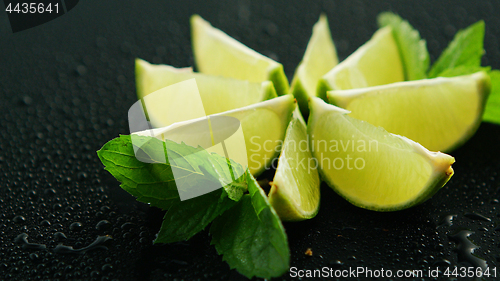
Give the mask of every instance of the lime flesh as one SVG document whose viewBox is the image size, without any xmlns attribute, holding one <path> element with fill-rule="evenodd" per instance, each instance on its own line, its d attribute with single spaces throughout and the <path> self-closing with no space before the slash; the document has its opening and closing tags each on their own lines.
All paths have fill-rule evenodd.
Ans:
<svg viewBox="0 0 500 281">
<path fill-rule="evenodd" d="M 270 166 L 271 161 L 279 153 L 284 136 L 293 111 L 295 107 L 295 101 L 292 95 L 287 95 L 247 106 L 214 114 L 205 113 L 203 104 L 197 100 L 198 91 L 196 87 L 195 79 L 190 79 L 161 89 L 150 94 L 144 97 L 144 104 L 147 109 L 147 113 L 149 120 L 154 127 L 159 128 L 163 128 L 179 122 L 183 122 L 194 119 L 203 118 L 207 115 L 210 116 L 228 116 L 237 118 L 240 122 L 245 141 L 248 160 L 248 168 L 252 174 L 257 175 Z"/>
<path fill-rule="evenodd" d="M 293 221 L 298 221 L 312 218 L 316 215 L 319 209 L 320 195 L 320 181 L 318 171 L 308 145 L 307 129 L 305 123 L 301 119 L 300 112 L 296 111 L 288 127 L 278 165 L 271 187 L 269 194 L 269 200 L 282 220 Z"/>
<path fill-rule="evenodd" d="M 318 98 L 312 98 L 310 105 L 311 114 L 308 125 L 308 132 L 311 142 L 311 150 L 319 165 L 322 178 L 339 194 L 355 205 L 364 208 L 379 211 L 391 211 L 404 209 L 423 202 L 429 198 L 445 184 L 453 174 L 451 166 L 455 161 L 453 157 L 439 152 L 431 152 L 419 144 L 404 137 L 388 133 L 382 128 L 374 126 L 366 122 L 347 116 L 348 111 L 326 103 Z"/>
<path fill-rule="evenodd" d="M 420 143 L 425 147 L 433 151 L 450 151 L 466 141 L 474 134 L 478 127 L 490 89 L 490 77 L 484 72 L 479 72 L 474 74 L 449 78 L 442 77 L 431 79 L 418 80 L 366 88 L 328 92 L 328 100 L 333 104 L 351 111 L 351 117 L 367 121 L 373 125 L 380 126 L 392 133 L 402 135 Z"/>
<path fill-rule="evenodd" d="M 272 81 L 278 95 L 283 95 L 288 93 L 288 81 L 284 73 L 283 66 L 279 63 L 258 53 L 232 38 L 225 33 L 218 29 L 213 27 L 206 21 L 197 15 L 192 15 L 191 20 L 192 43 L 196 66 L 200 72 L 213 75 L 217 75 L 255 82 Z"/>
<path fill-rule="evenodd" d="M 314 97 L 317 93 L 317 88 L 318 82 L 321 78 L 324 75 L 336 65 L 338 64 L 338 60 L 336 50 L 331 35 L 326 15 L 323 14 L 313 28 L 312 35 L 308 44 L 303 58 L 297 68 L 292 81 L 291 90 L 290 90 L 297 100 L 299 106 L 301 111 L 304 115 L 308 115 L 308 101 L 309 97 Z"/>
<path fill-rule="evenodd" d="M 276 97 L 277 96 L 274 88 L 272 82 L 268 81 L 260 83 L 254 83 L 235 79 L 196 73 L 192 72 L 192 68 L 177 68 L 167 65 L 155 65 L 140 59 L 136 59 L 136 65 L 135 69 L 136 75 L 136 83 L 138 98 L 142 98 L 149 94 L 158 90 L 176 83 L 195 78 L 206 115 L 208 115 L 222 112 L 246 106 Z"/>
<path fill-rule="evenodd" d="M 317 96 L 326 99 L 326 91 L 331 90 L 343 90 L 381 85 L 404 81 L 404 72 L 398 48 L 393 36 L 391 27 L 387 26 L 378 30 L 369 41 L 359 48 L 352 54 L 322 77 L 318 85 L 318 91 Z"/>
</svg>

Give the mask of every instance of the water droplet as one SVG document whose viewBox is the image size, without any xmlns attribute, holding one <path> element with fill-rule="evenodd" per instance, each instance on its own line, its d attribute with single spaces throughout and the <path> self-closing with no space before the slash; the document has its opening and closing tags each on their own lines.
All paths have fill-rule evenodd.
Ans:
<svg viewBox="0 0 500 281">
<path fill-rule="evenodd" d="M 459 262 L 466 262 L 470 263 L 473 267 L 480 267 L 484 270 L 487 268 L 487 264 L 485 260 L 479 258 L 473 255 L 473 253 L 478 247 L 473 243 L 469 240 L 469 236 L 475 232 L 467 230 L 462 230 L 457 233 L 451 236 L 450 235 L 450 239 L 458 244 L 456 248 L 457 253 Z"/>
<path fill-rule="evenodd" d="M 16 237 L 14 240 L 15 243 L 22 244 L 22 248 L 25 249 L 41 250 L 45 250 L 46 248 L 47 247 L 43 244 L 29 243 L 27 239 L 28 235 L 27 233 L 22 233 L 17 236 Z"/>
<path fill-rule="evenodd" d="M 104 265 L 103 265 L 101 269 L 103 272 L 107 272 L 112 270 L 113 268 L 114 267 L 110 264 L 106 264 Z"/>
<path fill-rule="evenodd" d="M 133 223 L 127 222 L 121 225 L 121 227 L 122 230 L 128 230 L 132 229 L 135 225 Z"/>
<path fill-rule="evenodd" d="M 491 219 L 481 214 L 474 212 L 470 213 L 466 213 L 464 216 L 473 220 L 480 220 L 488 222 L 491 222 Z"/>
<path fill-rule="evenodd" d="M 78 222 L 75 222 L 71 224 L 69 228 L 70 228 L 71 231 L 80 231 L 83 227 L 82 223 Z"/>
<path fill-rule="evenodd" d="M 30 259 L 34 261 L 38 261 L 40 259 L 39 255 L 35 253 L 31 253 L 29 256 Z"/>
<path fill-rule="evenodd" d="M 48 188 L 50 189 L 46 189 L 44 192 L 45 195 L 55 195 L 57 193 L 55 189 L 53 188 Z"/>
<path fill-rule="evenodd" d="M 342 266 L 344 263 L 340 260 L 332 260 L 331 262 L 330 260 L 330 265 L 333 267 L 337 267 L 337 268 Z"/>
<path fill-rule="evenodd" d="M 79 65 L 78 67 L 77 65 L 76 72 L 77 74 L 81 76 L 84 76 L 87 72 L 87 68 L 83 65 Z"/>
<path fill-rule="evenodd" d="M 33 103 L 33 99 L 32 98 L 28 96 L 24 96 L 22 99 L 22 104 L 25 105 L 29 106 L 30 105 Z"/>
<path fill-rule="evenodd" d="M 54 239 L 57 241 L 62 241 L 67 239 L 67 237 L 64 233 L 60 232 L 56 232 L 54 235 Z"/>
<path fill-rule="evenodd" d="M 452 215 L 446 215 L 441 218 L 439 222 L 438 227 L 445 226 L 452 226 L 453 224 L 453 220 L 458 216 L 454 214 L 450 214 Z"/>
<path fill-rule="evenodd" d="M 103 220 L 99 221 L 96 225 L 96 229 L 99 230 L 105 230 L 110 228 L 111 227 L 111 223 L 109 221 L 105 220 Z"/>
<path fill-rule="evenodd" d="M 18 215 L 14 217 L 13 220 L 15 223 L 20 223 L 25 221 L 26 220 L 25 217 L 21 216 L 22 215 Z"/>
<path fill-rule="evenodd" d="M 94 242 L 87 246 L 79 249 L 75 249 L 71 246 L 67 246 L 60 244 L 55 247 L 54 252 L 60 254 L 83 254 L 89 251 L 97 249 L 102 249 L 107 250 L 107 247 L 103 245 L 108 240 L 112 239 L 111 236 L 105 235 L 107 236 L 98 236 Z"/>
</svg>

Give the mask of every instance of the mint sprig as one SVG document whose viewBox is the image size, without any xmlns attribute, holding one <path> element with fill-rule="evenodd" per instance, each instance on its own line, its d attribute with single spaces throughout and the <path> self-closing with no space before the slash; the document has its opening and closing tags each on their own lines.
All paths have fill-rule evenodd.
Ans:
<svg viewBox="0 0 500 281">
<path fill-rule="evenodd" d="M 242 274 L 249 278 L 256 276 L 267 278 L 276 277 L 280 276 L 289 269 L 290 255 L 287 238 L 282 224 L 277 214 L 270 204 L 265 194 L 251 174 L 248 173 L 247 181 L 249 194 L 245 195 L 235 207 L 215 220 L 210 229 L 212 240 L 211 244 L 214 244 L 219 254 L 223 255 L 223 259 L 229 264 L 231 268 L 235 268 Z"/>
<path fill-rule="evenodd" d="M 237 174 L 244 174 L 239 178 L 234 180 L 226 168 L 228 163 L 226 158 L 217 154 L 211 154 L 201 148 L 194 148 L 182 143 L 180 144 L 167 140 L 163 142 L 155 138 L 134 135 L 134 142 L 131 137 L 123 135 L 106 143 L 97 153 L 105 167 L 121 183 L 121 187 L 137 198 L 137 200 L 167 210 L 160 230 L 154 243 L 168 243 L 187 240 L 202 230 L 214 220 L 210 232 L 213 237 L 212 243 L 230 266 L 249 278 L 256 276 L 266 278 L 281 276 L 289 267 L 290 257 L 286 233 L 277 214 L 270 205 L 265 194 L 249 171 L 242 173 L 243 166 L 231 161 L 231 166 Z M 213 181 L 232 182 L 222 188 L 192 199 L 180 201 L 172 171 L 172 167 L 185 169 L 194 185 L 202 185 Z M 154 163 L 145 163 L 137 159 L 134 150 L 134 143 L 146 148 L 147 155 L 140 156 Z M 178 156 L 163 163 L 156 158 L 167 151 Z M 182 156 L 197 155 L 188 159 Z M 244 194 L 248 189 L 249 194 Z"/>
<path fill-rule="evenodd" d="M 155 161 L 155 156 L 167 154 L 165 148 L 180 156 L 171 163 L 163 163 L 159 162 L 152 164 L 139 161 L 136 157 L 131 136 L 123 135 L 106 143 L 97 153 L 105 168 L 121 183 L 121 187 L 134 196 L 140 201 L 162 209 L 167 210 L 175 203 L 180 201 L 178 192 L 172 171 L 172 167 L 183 169 L 190 175 L 185 178 L 190 180 L 193 186 L 207 184 L 211 181 L 217 181 L 222 178 L 228 182 L 232 180 L 231 176 L 223 166 L 227 167 L 227 159 L 218 155 L 211 155 L 205 150 L 201 148 L 196 148 L 166 140 L 165 143 L 155 138 L 134 135 L 134 142 L 144 144 L 140 147 L 147 148 L 149 160 Z M 237 201 L 243 195 L 243 190 L 235 184 L 224 186 L 230 198 Z M 240 164 L 231 162 L 233 169 L 243 170 Z M 184 158 L 183 155 L 196 155 L 196 157 Z"/>
<path fill-rule="evenodd" d="M 405 80 L 415 80 L 427 78 L 427 72 L 430 62 L 429 53 L 428 53 L 425 40 L 421 39 L 419 32 L 410 25 L 408 21 L 404 20 L 399 16 L 390 12 L 386 12 L 380 14 L 377 18 L 380 27 L 391 26 L 395 40 L 398 46 L 403 64 L 405 75 Z"/>
<path fill-rule="evenodd" d="M 165 214 L 161 228 L 154 243 L 169 243 L 187 240 L 202 230 L 217 217 L 235 205 L 236 201 L 230 199 L 225 191 L 219 189 L 210 193 L 184 201 L 176 202 Z"/>
<path fill-rule="evenodd" d="M 485 25 L 484 21 L 479 21 L 464 29 L 457 32 L 452 40 L 428 72 L 426 73 L 429 63 L 429 57 L 424 40 L 420 38 L 419 33 L 406 21 L 397 15 L 386 11 L 378 16 L 378 22 L 381 27 L 389 25 L 392 27 L 394 36 L 398 46 L 404 67 L 406 80 L 413 80 L 439 77 L 451 77 L 470 74 L 480 71 L 485 71 L 489 74 L 491 81 L 491 90 L 485 108 L 483 117 L 483 121 L 500 124 L 500 71 L 481 66 L 481 59 L 484 54 L 484 46 Z"/>
<path fill-rule="evenodd" d="M 429 71 L 429 77 L 432 78 L 440 76 L 440 74 L 446 70 L 462 66 L 471 67 L 479 67 L 481 63 L 481 58 L 484 53 L 483 44 L 485 29 L 484 21 L 479 21 L 465 29 L 457 32 L 454 38 L 440 56 Z"/>
<path fill-rule="evenodd" d="M 484 113 L 483 117 L 483 121 L 500 124 L 500 70 L 492 70 L 489 74 L 491 81 L 491 92 L 486 104 Z"/>
</svg>

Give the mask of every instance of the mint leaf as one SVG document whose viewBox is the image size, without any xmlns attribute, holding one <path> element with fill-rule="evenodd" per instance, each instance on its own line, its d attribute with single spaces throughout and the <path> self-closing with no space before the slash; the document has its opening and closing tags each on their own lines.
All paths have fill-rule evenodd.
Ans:
<svg viewBox="0 0 500 281">
<path fill-rule="evenodd" d="M 439 58 L 434 64 L 428 74 L 429 78 L 433 78 L 438 76 L 447 69 L 454 68 L 461 66 L 480 66 L 481 62 L 481 58 L 484 53 L 483 44 L 485 29 L 484 21 L 480 21 L 463 30 L 458 31 L 453 40 L 443 52 Z"/>
<path fill-rule="evenodd" d="M 426 41 L 421 38 L 419 32 L 410 25 L 408 21 L 404 20 L 399 16 L 390 12 L 386 12 L 379 15 L 377 19 L 380 27 L 391 26 L 393 31 L 393 34 L 399 49 L 405 72 L 405 80 L 413 80 L 424 79 L 427 77 L 426 73 L 429 67 L 430 61 L 429 54 L 426 47 Z"/>
<path fill-rule="evenodd" d="M 207 194 L 184 201 L 174 203 L 172 207 L 166 213 L 160 230 L 154 243 L 169 243 L 187 240 L 203 229 L 218 216 L 235 205 L 237 202 L 229 198 L 226 191 L 219 189 Z M 233 184 L 243 192 L 243 186 L 246 186 L 246 173 Z"/>
<path fill-rule="evenodd" d="M 106 143 L 97 153 L 105 168 L 120 182 L 122 188 L 137 198 L 137 200 L 167 210 L 175 203 L 180 201 L 171 167 L 182 169 L 186 172 L 185 179 L 194 187 L 212 185 L 222 179 L 228 182 L 232 182 L 231 173 L 221 168 L 228 163 L 226 158 L 216 154 L 210 154 L 202 148 L 195 148 L 184 144 L 180 144 L 167 140 L 163 142 L 155 138 L 134 135 L 134 143 L 143 143 L 149 155 L 140 155 L 144 158 L 157 163 L 146 163 L 139 161 L 136 157 L 131 137 L 123 135 Z M 231 200 L 239 200 L 245 190 L 239 186 L 231 184 L 223 187 Z M 167 148 L 178 155 L 173 163 L 156 161 L 158 156 L 164 155 Z M 243 171 L 243 167 L 237 163 L 231 161 L 232 167 L 237 171 Z M 187 159 L 181 156 L 195 154 L 194 158 Z"/>
<path fill-rule="evenodd" d="M 485 107 L 485 111 L 483 117 L 483 121 L 500 124 L 500 70 L 493 70 L 489 73 L 491 80 L 491 91 Z"/>
<path fill-rule="evenodd" d="M 466 66 L 462 65 L 455 68 L 451 68 L 445 70 L 438 75 L 441 77 L 453 77 L 463 75 L 472 74 L 481 71 L 489 72 L 491 68 L 490 67 L 472 66 Z"/>
<path fill-rule="evenodd" d="M 212 224 L 210 231 L 212 238 L 211 244 L 214 244 L 219 254 L 223 255 L 223 259 L 229 264 L 231 268 L 236 268 L 237 271 L 249 278 L 256 276 L 264 278 L 278 277 L 285 273 L 289 268 L 290 256 L 288 245 L 287 237 L 282 224 L 275 210 L 271 207 L 265 194 L 251 174 L 247 173 L 247 181 L 249 194 L 244 196 L 234 207 L 215 220 Z"/>
</svg>

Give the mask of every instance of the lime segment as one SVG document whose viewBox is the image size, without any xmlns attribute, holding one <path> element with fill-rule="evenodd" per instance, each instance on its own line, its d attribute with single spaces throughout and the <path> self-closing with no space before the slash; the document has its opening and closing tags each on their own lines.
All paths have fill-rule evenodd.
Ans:
<svg viewBox="0 0 500 281">
<path fill-rule="evenodd" d="M 274 88 L 272 82 L 268 81 L 260 83 L 254 83 L 235 79 L 196 73 L 192 72 L 192 68 L 177 68 L 167 65 L 154 65 L 140 59 L 136 59 L 136 83 L 138 98 L 142 98 L 147 95 L 168 86 L 190 79 L 195 79 L 204 108 L 207 115 L 218 113 L 246 106 L 266 100 L 277 96 Z M 170 102 L 165 99 L 165 103 Z"/>
<path fill-rule="evenodd" d="M 301 112 L 307 115 L 308 113 L 308 101 L 309 97 L 314 97 L 317 93 L 317 88 L 318 82 L 321 78 L 324 75 L 336 65 L 338 64 L 338 60 L 336 50 L 331 35 L 326 15 L 322 14 L 318 22 L 314 25 L 311 37 L 302 60 L 298 66 L 294 75 L 291 87 L 291 91 L 296 98 L 298 102 Z"/>
<path fill-rule="evenodd" d="M 308 126 L 308 131 L 311 142 L 311 148 L 313 155 L 318 161 L 322 177 L 334 190 L 354 205 L 368 209 L 379 211 L 391 211 L 403 209 L 416 205 L 428 199 L 444 185 L 454 173 L 451 167 L 455 160 L 452 156 L 438 152 L 431 152 L 419 144 L 404 137 L 391 134 L 380 128 L 363 121 L 347 116 L 348 111 L 326 103 L 318 98 L 313 98 L 311 102 L 311 113 Z"/>
<path fill-rule="evenodd" d="M 270 165 L 271 161 L 279 153 L 286 129 L 295 108 L 295 101 L 292 95 L 286 95 L 240 108 L 209 115 L 207 114 L 210 118 L 220 116 L 228 116 L 233 117 L 239 120 L 243 132 L 246 148 L 248 160 L 248 168 L 252 174 L 257 175 Z M 159 128 L 164 128 L 178 122 L 185 122 L 192 119 L 205 118 L 204 105 L 196 99 L 197 92 L 195 79 L 191 79 L 163 88 L 148 95 L 143 99 L 147 112 L 149 120 L 154 127 Z"/>
<path fill-rule="evenodd" d="M 484 72 L 479 72 L 474 74 L 448 78 L 441 77 L 437 78 L 411 81 L 366 88 L 328 92 L 328 98 L 331 103 L 351 111 L 351 117 L 367 121 L 376 126 L 380 126 L 393 133 L 405 136 L 421 144 L 432 151 L 450 151 L 470 138 L 478 128 L 490 90 L 490 77 Z"/>
<path fill-rule="evenodd" d="M 359 48 L 347 58 L 323 76 L 318 86 L 318 97 L 326 99 L 326 91 L 331 90 L 341 90 L 359 88 L 393 83 L 395 82 L 404 81 L 404 72 L 398 48 L 393 36 L 391 27 L 387 26 L 378 30 L 369 41 Z"/>
<path fill-rule="evenodd" d="M 220 30 L 213 27 L 206 21 L 196 14 L 191 17 L 191 26 L 193 50 L 197 68 L 200 72 L 213 75 L 217 75 L 239 79 L 257 83 L 269 80 L 273 82 L 278 95 L 283 95 L 288 93 L 288 81 L 284 73 L 283 66 L 279 63 L 254 51 L 226 34 Z"/>
<path fill-rule="evenodd" d="M 282 220 L 297 221 L 313 218 L 318 213 L 320 198 L 320 181 L 316 163 L 312 157 L 308 144 L 307 129 L 305 124 L 301 118 L 299 111 L 295 111 L 294 116 L 288 126 L 281 154 L 279 158 L 279 163 L 271 187 L 269 194 L 269 200 Z"/>
</svg>

